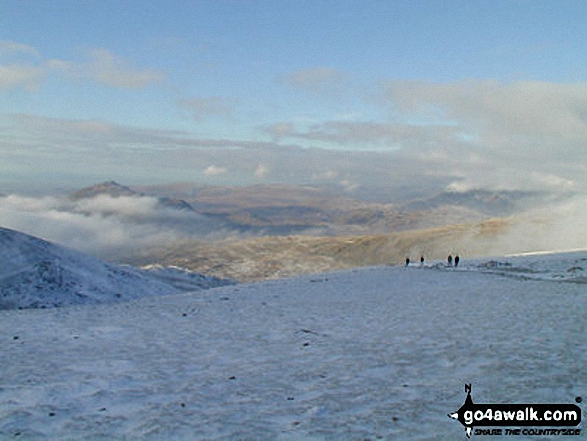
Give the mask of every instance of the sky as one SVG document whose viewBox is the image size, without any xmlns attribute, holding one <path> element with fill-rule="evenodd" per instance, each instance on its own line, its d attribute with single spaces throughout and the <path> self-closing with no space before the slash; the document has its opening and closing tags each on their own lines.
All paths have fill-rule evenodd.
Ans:
<svg viewBox="0 0 587 441">
<path fill-rule="evenodd" d="M 351 194 L 361 188 L 410 188 L 424 191 L 517 190 L 587 193 L 587 88 L 586 3 L 582 1 L 373 1 L 325 0 L 215 1 L 0 0 L 0 193 L 50 192 L 113 179 L 127 185 L 184 182 L 206 185 L 292 184 L 337 186 Z"/>
</svg>

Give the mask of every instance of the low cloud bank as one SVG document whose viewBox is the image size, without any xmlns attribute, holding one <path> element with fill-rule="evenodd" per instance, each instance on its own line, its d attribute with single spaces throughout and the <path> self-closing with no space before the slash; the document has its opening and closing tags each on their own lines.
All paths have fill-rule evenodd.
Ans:
<svg viewBox="0 0 587 441">
<path fill-rule="evenodd" d="M 496 256 L 519 253 L 549 251 L 558 251 L 587 250 L 587 197 L 581 195 L 572 197 L 560 202 L 533 210 L 502 220 L 496 220 L 483 224 L 477 229 L 464 235 L 456 241 L 453 247 L 453 251 L 473 255 Z"/>
<path fill-rule="evenodd" d="M 225 224 L 194 212 L 179 210 L 162 206 L 157 198 L 145 196 L 121 196 L 116 198 L 106 195 L 74 201 L 59 197 L 27 197 L 16 195 L 0 197 L 0 225 L 54 242 L 105 259 L 112 259 L 133 254 L 140 250 L 165 246 L 177 241 L 189 239 L 215 239 L 229 236 L 242 237 L 239 233 L 229 230 Z M 500 256 L 514 253 L 587 249 L 587 197 L 582 194 L 550 202 L 537 209 L 532 209 L 517 215 L 485 222 L 473 227 L 452 227 L 437 236 L 413 235 L 413 245 L 404 244 L 415 255 L 423 254 L 430 258 L 441 258 L 446 252 L 457 253 L 463 256 Z"/>
<path fill-rule="evenodd" d="M 163 245 L 187 237 L 206 237 L 216 234 L 222 234 L 222 226 L 216 224 L 210 219 L 196 213 L 158 206 L 158 198 L 144 196 L 140 197 L 126 196 L 115 198 L 105 195 L 74 201 L 65 198 L 49 197 L 38 198 L 15 195 L 0 197 L 0 225 L 29 234 L 75 249 L 104 258 L 114 258 L 141 248 Z"/>
</svg>

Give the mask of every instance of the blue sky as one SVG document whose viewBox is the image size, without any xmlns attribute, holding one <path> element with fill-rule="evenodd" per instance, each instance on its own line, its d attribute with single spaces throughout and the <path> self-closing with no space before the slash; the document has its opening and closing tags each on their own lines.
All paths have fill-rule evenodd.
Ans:
<svg viewBox="0 0 587 441">
<path fill-rule="evenodd" d="M 387 187 L 411 185 L 432 189 L 464 190 L 474 188 L 585 191 L 587 125 L 586 30 L 587 3 L 578 1 L 67 1 L 0 1 L 0 192 L 84 185 L 111 178 L 127 184 L 184 181 L 215 185 L 272 183 L 337 185 L 349 190 L 376 185 Z"/>
</svg>

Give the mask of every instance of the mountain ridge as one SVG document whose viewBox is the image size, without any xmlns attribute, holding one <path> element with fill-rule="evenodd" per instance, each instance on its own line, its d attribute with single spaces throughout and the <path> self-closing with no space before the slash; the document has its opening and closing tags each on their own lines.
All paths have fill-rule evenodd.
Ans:
<svg viewBox="0 0 587 441">
<path fill-rule="evenodd" d="M 159 269 L 159 273 L 142 270 L 128 266 L 115 265 L 20 232 L 0 227 L 0 309 L 46 308 L 84 304 L 109 303 L 129 300 L 147 296 L 167 295 L 231 283 L 217 278 L 194 275 L 188 272 L 174 271 Z"/>
</svg>

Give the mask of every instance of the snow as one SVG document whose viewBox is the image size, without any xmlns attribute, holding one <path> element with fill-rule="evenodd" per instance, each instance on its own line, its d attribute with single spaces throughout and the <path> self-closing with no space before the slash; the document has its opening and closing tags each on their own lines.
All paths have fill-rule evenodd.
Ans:
<svg viewBox="0 0 587 441">
<path fill-rule="evenodd" d="M 488 260 L 474 260 L 466 265 L 460 267 L 460 269 L 487 272 L 496 274 L 524 279 L 541 280 L 555 280 L 578 283 L 587 283 L 587 251 L 576 251 L 570 252 L 553 254 L 544 252 L 532 254 L 524 254 L 516 256 L 509 256 L 506 258 L 496 258 Z"/>
<path fill-rule="evenodd" d="M 450 440 L 465 439 L 463 427 L 446 416 L 464 404 L 464 383 L 472 383 L 475 403 L 574 403 L 575 398 L 587 394 L 587 285 L 566 271 L 570 266 L 584 266 L 587 252 L 570 255 L 513 257 L 463 263 L 456 270 L 434 262 L 425 267 L 372 267 L 254 284 L 227 286 L 198 292 L 148 297 L 123 303 L 93 304 L 59 308 L 0 311 L 0 438 L 68 440 L 86 439 L 205 440 L 353 440 L 377 439 Z"/>
<path fill-rule="evenodd" d="M 199 289 L 207 289 L 220 286 L 228 285 L 232 285 L 236 283 L 228 279 L 222 279 L 211 276 L 207 276 L 174 266 L 164 266 L 156 264 L 157 265 L 149 265 L 142 267 L 143 270 L 163 281 L 183 291 L 191 291 Z"/>
<path fill-rule="evenodd" d="M 37 308 L 125 301 L 147 296 L 172 294 L 187 290 L 194 290 L 229 284 L 230 282 L 174 268 L 153 268 L 148 271 L 142 271 L 132 267 L 112 265 L 77 252 L 16 231 L 0 228 L 0 309 Z"/>
</svg>

